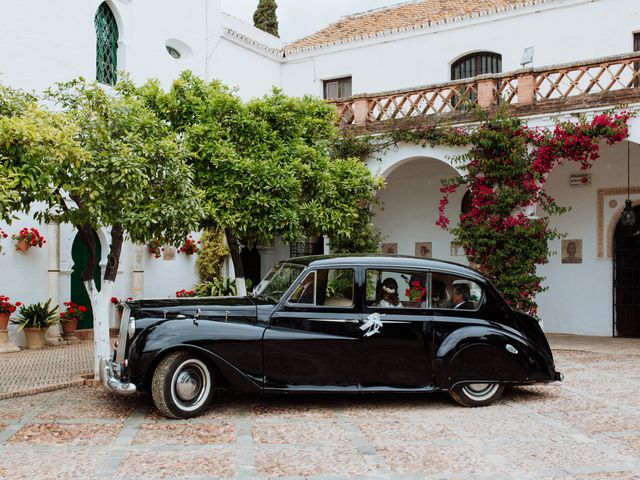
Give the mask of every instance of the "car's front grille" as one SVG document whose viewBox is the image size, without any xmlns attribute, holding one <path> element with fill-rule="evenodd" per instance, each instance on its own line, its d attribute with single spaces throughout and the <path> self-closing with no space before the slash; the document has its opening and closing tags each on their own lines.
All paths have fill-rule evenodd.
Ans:
<svg viewBox="0 0 640 480">
<path fill-rule="evenodd" d="M 131 311 L 129 306 L 125 305 L 123 310 L 119 333 L 118 340 L 118 345 L 116 355 L 116 361 L 119 365 L 125 359 L 127 347 L 128 327 Z"/>
</svg>

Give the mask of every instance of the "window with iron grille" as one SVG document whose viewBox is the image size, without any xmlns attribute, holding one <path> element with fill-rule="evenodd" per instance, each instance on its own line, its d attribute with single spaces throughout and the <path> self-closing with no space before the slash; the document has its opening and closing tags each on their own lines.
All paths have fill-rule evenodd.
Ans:
<svg viewBox="0 0 640 480">
<path fill-rule="evenodd" d="M 97 44 L 96 45 L 96 78 L 98 82 L 110 85 L 115 85 L 117 80 L 117 54 L 119 33 L 115 17 L 109 6 L 104 1 L 99 7 L 95 16 L 94 23 L 96 31 Z"/>
<path fill-rule="evenodd" d="M 489 52 L 478 52 L 464 56 L 456 61 L 451 68 L 451 79 L 456 80 L 473 77 L 485 74 L 501 73 L 502 69 L 502 58 L 500 54 Z"/>
<path fill-rule="evenodd" d="M 339 79 L 326 80 L 323 82 L 324 90 L 324 99 L 337 99 L 351 97 L 352 93 L 352 77 L 337 78 Z"/>
</svg>

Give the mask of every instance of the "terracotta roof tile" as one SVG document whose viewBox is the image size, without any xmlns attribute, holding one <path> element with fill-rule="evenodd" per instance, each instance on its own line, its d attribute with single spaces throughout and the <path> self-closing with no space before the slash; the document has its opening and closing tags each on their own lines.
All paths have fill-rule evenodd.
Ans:
<svg viewBox="0 0 640 480">
<path fill-rule="evenodd" d="M 515 8 L 538 3 L 544 3 L 548 0 L 421 0 L 347 16 L 319 31 L 311 35 L 296 41 L 286 47 L 286 51 L 290 52 L 311 49 L 359 39 L 373 37 L 386 32 L 394 32 L 419 28 L 435 23 L 453 20 L 455 18 L 494 12 L 502 9 Z"/>
</svg>

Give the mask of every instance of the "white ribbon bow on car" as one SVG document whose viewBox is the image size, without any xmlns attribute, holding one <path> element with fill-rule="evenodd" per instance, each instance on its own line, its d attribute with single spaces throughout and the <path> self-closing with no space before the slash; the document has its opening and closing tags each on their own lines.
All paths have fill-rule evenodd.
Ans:
<svg viewBox="0 0 640 480">
<path fill-rule="evenodd" d="M 366 333 L 364 333 L 364 337 L 368 337 L 380 332 L 379 331 L 383 324 L 381 317 L 385 314 L 381 315 L 379 313 L 375 312 L 366 317 L 366 322 L 359 328 Z"/>
</svg>

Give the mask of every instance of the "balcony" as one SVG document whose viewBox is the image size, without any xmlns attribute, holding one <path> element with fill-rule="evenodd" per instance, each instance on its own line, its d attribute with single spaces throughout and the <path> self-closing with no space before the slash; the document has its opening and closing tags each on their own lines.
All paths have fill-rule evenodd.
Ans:
<svg viewBox="0 0 640 480">
<path fill-rule="evenodd" d="M 391 120 L 417 123 L 432 123 L 445 116 L 447 121 L 462 123 L 475 120 L 474 106 L 478 105 L 489 112 L 506 105 L 510 115 L 523 116 L 606 107 L 640 102 L 640 66 L 640 51 L 632 54 L 620 55 L 567 64 L 488 75 L 411 89 L 360 95 L 334 102 L 339 112 L 339 122 L 342 127 L 371 130 L 383 130 Z"/>
</svg>

